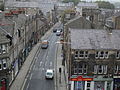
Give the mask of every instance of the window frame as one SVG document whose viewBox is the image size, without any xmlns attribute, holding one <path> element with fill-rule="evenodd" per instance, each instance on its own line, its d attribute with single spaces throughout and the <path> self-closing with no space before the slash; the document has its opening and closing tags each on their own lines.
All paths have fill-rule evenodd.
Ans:
<svg viewBox="0 0 120 90">
<path fill-rule="evenodd" d="M 79 58 L 84 58 L 84 52 L 85 51 L 81 50 L 79 52 Z M 81 53 L 82 51 L 82 55 Z"/>
</svg>

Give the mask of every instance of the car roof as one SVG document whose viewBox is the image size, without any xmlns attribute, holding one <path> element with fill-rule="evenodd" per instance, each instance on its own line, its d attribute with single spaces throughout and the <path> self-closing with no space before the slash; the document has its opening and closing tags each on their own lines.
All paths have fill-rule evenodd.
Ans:
<svg viewBox="0 0 120 90">
<path fill-rule="evenodd" d="M 47 69 L 46 73 L 47 72 L 53 72 L 53 70 L 51 69 Z"/>
<path fill-rule="evenodd" d="M 42 40 L 42 42 L 48 42 L 48 40 Z"/>
</svg>

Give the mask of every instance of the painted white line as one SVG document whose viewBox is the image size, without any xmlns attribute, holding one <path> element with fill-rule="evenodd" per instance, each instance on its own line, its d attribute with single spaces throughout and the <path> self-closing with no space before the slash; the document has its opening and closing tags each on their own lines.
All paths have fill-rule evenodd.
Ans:
<svg viewBox="0 0 120 90">
<path fill-rule="evenodd" d="M 45 67 L 47 64 L 47 60 L 45 63 Z"/>
<path fill-rule="evenodd" d="M 52 66 L 52 62 L 50 62 L 50 66 Z"/>
<path fill-rule="evenodd" d="M 24 82 L 22 86 L 22 89 L 20 90 L 24 90 L 24 87 L 26 83 L 27 80 L 28 74 L 27 77 L 26 77 Z"/>
<path fill-rule="evenodd" d="M 31 79 L 33 74 L 30 75 L 30 81 Z"/>
<path fill-rule="evenodd" d="M 26 88 L 26 90 L 28 90 L 29 86 L 29 82 Z"/>
<path fill-rule="evenodd" d="M 45 69 L 46 68 L 42 68 L 43 72 Z"/>
<path fill-rule="evenodd" d="M 42 60 L 39 64 L 40 67 L 42 64 Z"/>
</svg>

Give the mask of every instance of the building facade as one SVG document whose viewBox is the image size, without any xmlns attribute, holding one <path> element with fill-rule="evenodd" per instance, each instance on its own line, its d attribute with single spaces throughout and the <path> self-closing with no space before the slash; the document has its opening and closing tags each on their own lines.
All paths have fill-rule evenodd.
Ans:
<svg viewBox="0 0 120 90">
<path fill-rule="evenodd" d="M 68 77 L 71 82 L 71 87 L 75 87 L 70 89 L 73 90 L 79 89 L 84 90 L 99 90 L 97 89 L 104 90 L 113 90 L 117 89 L 119 90 L 120 87 L 119 86 L 120 67 L 119 52 L 120 47 L 119 46 L 119 34 L 120 34 L 119 30 L 112 30 L 112 33 L 109 32 L 109 30 L 102 30 L 84 29 L 74 29 L 70 28 L 69 30 L 68 41 L 66 41 L 70 44 L 66 44 L 68 48 L 67 50 L 67 54 L 66 58 L 67 62 L 69 77 Z"/>
</svg>

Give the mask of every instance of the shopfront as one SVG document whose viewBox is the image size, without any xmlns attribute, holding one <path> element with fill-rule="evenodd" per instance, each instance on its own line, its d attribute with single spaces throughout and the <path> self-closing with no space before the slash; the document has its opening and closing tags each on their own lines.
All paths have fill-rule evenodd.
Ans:
<svg viewBox="0 0 120 90">
<path fill-rule="evenodd" d="M 120 90 L 120 77 L 114 77 L 114 90 Z"/>
</svg>

